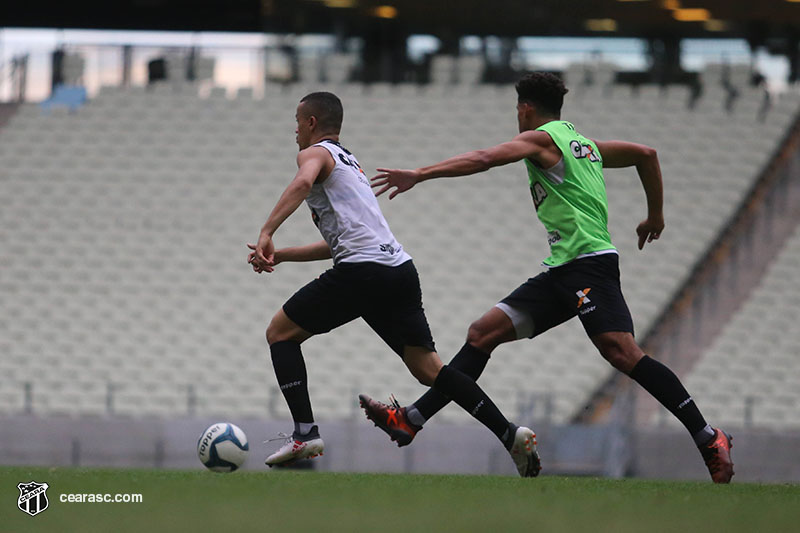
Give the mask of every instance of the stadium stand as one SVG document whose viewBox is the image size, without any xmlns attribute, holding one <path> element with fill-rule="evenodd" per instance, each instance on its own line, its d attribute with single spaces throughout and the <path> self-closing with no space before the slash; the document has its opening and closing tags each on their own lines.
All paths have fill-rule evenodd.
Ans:
<svg viewBox="0 0 800 533">
<path fill-rule="evenodd" d="M 0 413 L 28 410 L 36 414 L 154 416 L 193 414 L 279 417 L 286 411 L 273 377 L 263 334 L 270 317 L 292 292 L 324 270 L 325 263 L 280 265 L 273 275 L 256 276 L 246 263 L 246 243 L 255 239 L 271 205 L 295 172 L 294 111 L 299 98 L 313 90 L 328 89 L 340 95 L 346 108 L 342 142 L 354 152 L 369 175 L 377 166 L 412 167 L 511 138 L 516 132 L 514 87 L 451 83 L 452 60 L 434 66 L 434 84 L 423 87 L 353 84 L 332 75 L 328 84 L 268 85 L 263 98 L 254 100 L 252 90 L 242 90 L 231 100 L 218 87 L 201 99 L 196 86 L 163 82 L 150 87 L 108 88 L 75 112 L 26 104 L 0 131 L 0 174 L 5 202 L 0 214 L 0 288 L 4 301 L 0 322 L 4 380 L 0 380 Z M 764 109 L 764 92 L 743 88 L 728 110 L 721 91 L 707 90 L 691 109 L 688 89 L 585 84 L 577 81 L 568 95 L 563 116 L 590 138 L 635 140 L 658 147 L 665 179 L 667 230 L 660 241 L 638 252 L 634 229 L 645 214 L 644 196 L 634 171 L 607 172 L 611 234 L 621 254 L 622 283 L 639 333 L 645 333 L 747 193 L 797 114 L 800 98 L 789 92 Z M 439 351 L 445 361 L 461 347 L 468 324 L 540 268 L 539 263 L 548 253 L 544 233 L 534 215 L 522 164 L 456 182 L 431 182 L 381 206 L 396 235 L 415 259 L 420 272 L 426 308 Z M 613 372 L 597 353 L 575 320 L 533 341 L 499 347 L 480 383 L 510 416 L 567 421 L 584 406 L 591 392 Z M 391 393 L 410 401 L 423 391 L 400 362 L 362 322 L 356 322 L 330 335 L 310 339 L 305 347 L 313 406 L 320 421 L 347 418 L 356 411 L 358 391 L 382 398 Z M 319 238 L 303 206 L 275 236 L 278 246 L 308 243 Z M 438 420 L 454 422 L 468 419 L 458 408 L 447 408 Z M 772 423 L 777 415 L 755 408 L 755 422 Z M 476 79 L 476 66 L 467 64 L 464 78 Z"/>
<path fill-rule="evenodd" d="M 794 348 L 800 340 L 800 333 L 793 327 L 794 315 L 788 311 L 800 304 L 800 290 L 792 282 L 800 268 L 800 227 L 793 234 L 773 261 L 757 287 L 687 377 L 686 383 L 698 403 L 710 417 L 726 427 L 765 426 L 784 429 L 800 427 L 798 408 L 800 404 L 800 370 Z"/>
</svg>

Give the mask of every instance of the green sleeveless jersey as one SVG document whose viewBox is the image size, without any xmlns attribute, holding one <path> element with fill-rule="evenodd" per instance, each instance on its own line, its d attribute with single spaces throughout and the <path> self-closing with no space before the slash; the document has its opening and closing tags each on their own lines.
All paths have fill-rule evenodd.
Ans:
<svg viewBox="0 0 800 533">
<path fill-rule="evenodd" d="M 564 121 L 551 121 L 536 129 L 548 133 L 562 154 L 561 162 L 549 169 L 543 169 L 533 162 L 526 158 L 531 193 L 538 217 L 547 230 L 551 254 L 543 263 L 547 266 L 559 266 L 580 257 L 615 249 L 611 241 L 607 226 L 608 218 L 608 208 L 605 184 L 602 171 L 602 158 L 594 142 L 577 132 L 571 123 Z"/>
</svg>

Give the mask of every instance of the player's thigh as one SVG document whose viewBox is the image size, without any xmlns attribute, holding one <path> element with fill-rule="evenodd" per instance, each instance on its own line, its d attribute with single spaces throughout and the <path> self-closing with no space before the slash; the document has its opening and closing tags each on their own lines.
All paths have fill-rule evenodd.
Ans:
<svg viewBox="0 0 800 533">
<path fill-rule="evenodd" d="M 298 290 L 283 306 L 282 310 L 289 319 L 304 330 L 312 334 L 319 334 L 326 333 L 357 318 L 361 313 L 361 307 L 358 298 L 354 296 L 358 293 L 358 278 L 351 272 L 335 267 L 330 269 Z"/>
<path fill-rule="evenodd" d="M 395 353 L 403 358 L 406 347 L 413 347 L 423 349 L 430 352 L 435 352 L 435 345 L 427 319 L 422 308 L 414 309 L 374 309 L 363 315 L 364 320 Z"/>
<path fill-rule="evenodd" d="M 467 334 L 467 342 L 472 345 L 490 354 L 497 345 L 519 339 L 513 320 L 514 311 L 508 307 L 501 309 L 501 307 L 495 306 L 470 324 Z"/>
<path fill-rule="evenodd" d="M 495 307 L 507 315 L 513 325 L 515 338 L 533 338 L 558 325 L 574 317 L 577 313 L 577 309 L 572 308 L 566 300 L 551 272 L 546 271 L 528 280 L 499 302 Z"/>
<path fill-rule="evenodd" d="M 397 267 L 382 267 L 372 278 L 373 283 L 368 287 L 369 297 L 363 317 L 367 323 L 384 341 L 396 353 L 402 357 L 406 346 L 422 348 L 435 353 L 435 346 L 431 332 L 422 304 L 422 298 L 419 278 L 412 262 L 409 261 Z"/>
</svg>

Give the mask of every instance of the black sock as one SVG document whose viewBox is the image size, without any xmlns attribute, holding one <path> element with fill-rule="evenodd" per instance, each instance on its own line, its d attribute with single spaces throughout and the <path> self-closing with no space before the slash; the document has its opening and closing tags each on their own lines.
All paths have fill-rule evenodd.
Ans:
<svg viewBox="0 0 800 533">
<path fill-rule="evenodd" d="M 307 385 L 307 373 L 299 342 L 294 341 L 280 341 L 270 345 L 271 356 L 278 383 L 289 407 L 294 423 L 313 423 L 313 415 Z"/>
<path fill-rule="evenodd" d="M 438 374 L 433 386 L 437 390 L 454 401 L 487 427 L 501 440 L 506 448 L 510 449 L 514 439 L 515 427 L 504 416 L 482 389 L 469 377 L 457 369 L 444 365 Z"/>
<path fill-rule="evenodd" d="M 490 355 L 475 347 L 467 342 L 448 364 L 449 367 L 457 369 L 476 381 L 481 374 L 489 360 Z M 431 388 L 412 404 L 427 421 L 434 415 L 448 404 L 452 400 L 435 389 Z"/>
<path fill-rule="evenodd" d="M 636 381 L 675 416 L 681 421 L 693 437 L 702 433 L 708 425 L 692 398 L 683 386 L 678 377 L 667 367 L 646 355 L 634 366 L 629 376 Z"/>
</svg>

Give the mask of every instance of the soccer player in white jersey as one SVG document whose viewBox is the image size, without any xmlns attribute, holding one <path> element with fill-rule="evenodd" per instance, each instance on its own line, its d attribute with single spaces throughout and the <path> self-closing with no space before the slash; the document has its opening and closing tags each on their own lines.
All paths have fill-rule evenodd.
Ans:
<svg viewBox="0 0 800 533">
<path fill-rule="evenodd" d="M 277 379 L 294 421 L 294 432 L 280 448 L 265 460 L 268 466 L 286 465 L 322 454 L 324 446 L 314 419 L 307 386 L 307 375 L 300 344 L 312 336 L 324 333 L 360 317 L 399 355 L 415 378 L 454 401 L 494 432 L 510 453 L 521 476 L 530 478 L 539 474 L 540 468 L 534 433 L 528 428 L 510 423 L 473 379 L 455 368 L 443 365 L 437 353 L 422 306 L 419 278 L 411 258 L 393 236 L 383 216 L 369 182 L 355 157 L 338 142 L 343 113 L 341 101 L 331 93 L 315 92 L 304 97 L 297 108 L 298 171 L 277 202 L 261 231 L 257 244 L 249 244 L 248 261 L 256 273 L 272 272 L 279 263 L 333 259 L 334 266 L 297 291 L 272 318 L 266 334 Z M 305 201 L 310 207 L 313 220 L 324 240 L 308 245 L 276 249 L 272 239 L 276 230 Z"/>
</svg>

